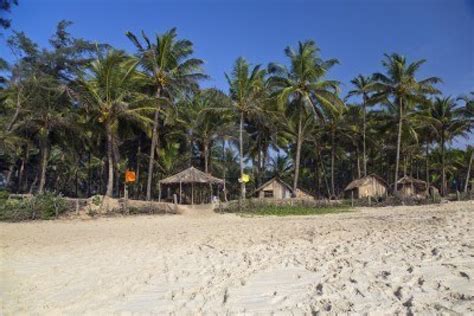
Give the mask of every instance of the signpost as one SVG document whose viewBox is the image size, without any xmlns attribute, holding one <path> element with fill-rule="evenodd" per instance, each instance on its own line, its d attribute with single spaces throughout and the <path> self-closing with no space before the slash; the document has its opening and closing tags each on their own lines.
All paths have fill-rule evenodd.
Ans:
<svg viewBox="0 0 474 316">
<path fill-rule="evenodd" d="M 134 171 L 126 169 L 128 170 L 125 171 L 125 175 L 124 194 L 125 208 L 128 213 L 128 189 L 127 184 L 130 183 L 134 183 L 136 180 L 136 175 Z"/>
</svg>

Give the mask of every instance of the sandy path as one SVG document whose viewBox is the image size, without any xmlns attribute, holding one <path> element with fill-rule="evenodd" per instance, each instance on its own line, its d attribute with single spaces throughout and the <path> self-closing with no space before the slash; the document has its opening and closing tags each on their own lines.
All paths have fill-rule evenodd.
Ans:
<svg viewBox="0 0 474 316">
<path fill-rule="evenodd" d="M 196 314 L 247 312 L 253 314 L 283 311 L 299 314 L 308 314 L 312 312 L 387 313 L 474 313 L 474 202 L 459 202 L 436 206 L 363 209 L 350 213 L 310 217 L 277 217 L 244 218 L 233 215 L 195 216 L 142 216 L 121 218 L 0 224 L 0 293 L 2 314 L 30 313 L 48 314 L 106 314 L 119 312 Z"/>
</svg>

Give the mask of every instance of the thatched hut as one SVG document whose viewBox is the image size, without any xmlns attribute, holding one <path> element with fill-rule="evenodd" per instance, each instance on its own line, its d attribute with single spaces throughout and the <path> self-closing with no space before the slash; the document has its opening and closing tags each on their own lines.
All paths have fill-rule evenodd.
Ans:
<svg viewBox="0 0 474 316">
<path fill-rule="evenodd" d="M 375 174 L 371 174 L 355 180 L 354 180 L 348 184 L 345 190 L 345 194 L 347 197 L 362 198 L 367 198 L 369 197 L 374 198 L 383 197 L 387 195 L 388 191 L 388 186 L 384 179 L 379 176 Z"/>
<path fill-rule="evenodd" d="M 288 199 L 293 197 L 293 191 L 292 187 L 277 177 L 274 177 L 265 183 L 255 190 L 255 196 L 259 198 L 274 199 Z M 301 199 L 315 199 L 312 195 L 298 188 L 295 193 L 295 197 Z"/>
<path fill-rule="evenodd" d="M 423 198 L 427 198 L 429 195 L 429 186 L 427 182 L 408 176 L 404 176 L 398 180 L 396 184 L 398 193 L 402 197 Z"/>
<path fill-rule="evenodd" d="M 166 187 L 170 189 L 174 188 L 175 190 L 179 188 L 178 192 L 178 203 L 187 203 L 194 204 L 196 201 L 201 202 L 211 202 L 214 192 L 218 196 L 219 186 L 224 184 L 224 180 L 215 177 L 209 174 L 203 172 L 193 167 L 191 167 L 174 175 L 159 181 L 159 195 L 161 200 L 162 187 Z M 168 190 L 166 195 L 169 199 L 170 194 L 170 190 Z M 208 193 L 203 197 L 203 191 Z"/>
</svg>

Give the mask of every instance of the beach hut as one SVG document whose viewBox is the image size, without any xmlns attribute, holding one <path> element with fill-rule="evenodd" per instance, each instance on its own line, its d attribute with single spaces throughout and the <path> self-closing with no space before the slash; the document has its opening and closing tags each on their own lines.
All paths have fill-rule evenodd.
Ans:
<svg viewBox="0 0 474 316">
<path fill-rule="evenodd" d="M 287 199 L 292 198 L 293 192 L 292 187 L 277 177 L 274 177 L 265 183 L 255 190 L 255 196 L 259 198 L 274 199 Z M 312 195 L 298 188 L 295 193 L 295 197 L 301 199 L 315 199 Z"/>
<path fill-rule="evenodd" d="M 196 202 L 212 202 L 212 198 L 215 192 L 218 197 L 219 186 L 224 184 L 224 180 L 215 177 L 200 170 L 193 167 L 190 167 L 174 175 L 159 181 L 159 196 L 161 201 L 161 193 L 163 188 L 175 189 L 178 193 L 178 203 L 188 203 L 193 204 Z M 205 190 L 208 194 L 205 196 L 202 194 Z M 168 198 L 169 194 L 167 194 Z"/>
<path fill-rule="evenodd" d="M 427 182 L 408 176 L 404 176 L 396 182 L 398 194 L 402 197 L 425 198 L 429 197 L 429 187 Z"/>
<path fill-rule="evenodd" d="M 345 189 L 345 193 L 346 197 L 363 198 L 373 197 L 373 198 L 386 196 L 388 191 L 388 186 L 386 182 L 379 176 L 375 174 L 371 174 L 355 180 L 354 180 L 348 184 Z"/>
</svg>

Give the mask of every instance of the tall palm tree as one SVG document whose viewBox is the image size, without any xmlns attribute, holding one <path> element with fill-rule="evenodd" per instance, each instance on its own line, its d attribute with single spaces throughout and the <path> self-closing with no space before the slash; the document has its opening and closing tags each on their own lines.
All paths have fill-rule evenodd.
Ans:
<svg viewBox="0 0 474 316">
<path fill-rule="evenodd" d="M 408 63 L 407 59 L 399 54 L 394 53 L 390 55 L 386 54 L 382 64 L 386 71 L 386 74 L 379 73 L 375 73 L 373 77 L 375 81 L 374 86 L 375 91 L 374 100 L 384 100 L 397 108 L 398 116 L 398 125 L 395 172 L 394 183 L 398 181 L 402 136 L 404 117 L 408 106 L 427 102 L 426 95 L 440 93 L 433 85 L 442 81 L 437 77 L 431 77 L 424 79 L 418 81 L 415 77 L 420 68 L 425 62 L 425 60 L 420 60 L 412 63 Z M 394 186 L 394 190 L 397 191 L 397 186 Z"/>
<path fill-rule="evenodd" d="M 442 180 L 441 191 L 442 195 L 447 195 L 446 168 L 445 153 L 446 151 L 446 143 L 451 141 L 455 137 L 461 135 L 465 135 L 469 127 L 467 118 L 463 114 L 463 109 L 456 104 L 455 100 L 449 97 L 442 98 L 438 97 L 432 102 L 426 117 L 427 122 L 435 135 L 440 147 L 441 155 L 441 174 Z"/>
<path fill-rule="evenodd" d="M 370 95 L 369 95 L 374 89 L 374 81 L 371 77 L 367 77 L 360 74 L 350 82 L 356 87 L 348 93 L 347 97 L 356 96 L 362 96 L 363 118 L 362 136 L 363 166 L 363 173 L 365 177 L 367 174 L 367 165 L 366 142 L 366 131 L 367 125 L 366 121 L 367 111 L 367 106 L 369 105 Z"/>
<path fill-rule="evenodd" d="M 138 81 L 143 78 L 136 70 L 138 60 L 125 55 L 121 52 L 115 51 L 109 51 L 106 56 L 100 57 L 92 63 L 88 71 L 84 73 L 78 81 L 77 90 L 78 95 L 84 106 L 87 113 L 94 122 L 99 123 L 105 130 L 107 149 L 108 173 L 106 192 L 106 196 L 112 196 L 113 192 L 114 176 L 114 151 L 118 138 L 118 124 L 121 119 L 131 120 L 145 127 L 152 122 L 145 114 L 155 109 L 146 104 L 147 100 L 144 96 L 136 92 L 138 88 Z"/>
<path fill-rule="evenodd" d="M 265 74 L 265 70 L 260 69 L 259 65 L 252 67 L 244 58 L 240 57 L 234 63 L 232 72 L 230 75 L 226 74 L 226 78 L 228 82 L 230 95 L 234 108 L 238 114 L 239 118 L 239 141 L 240 169 L 241 179 L 243 178 L 244 172 L 243 134 L 244 128 L 244 120 L 251 115 L 261 114 L 262 110 L 261 105 L 264 100 L 265 94 L 265 83 L 264 78 Z M 242 180 L 240 196 L 243 200 L 246 194 L 245 189 L 245 184 Z"/>
<path fill-rule="evenodd" d="M 289 70 L 286 66 L 272 63 L 268 67 L 270 75 L 269 83 L 276 95 L 277 102 L 291 111 L 296 111 L 297 129 L 296 149 L 295 158 L 295 169 L 293 183 L 293 193 L 297 190 L 299 173 L 301 149 L 304 140 L 302 131 L 303 121 L 305 113 L 312 114 L 317 117 L 322 118 L 323 114 L 321 110 L 323 108 L 336 110 L 336 108 L 343 108 L 344 104 L 337 95 L 339 82 L 331 80 L 326 80 L 325 76 L 330 68 L 339 62 L 335 59 L 323 60 L 319 57 L 319 50 L 314 41 L 307 41 L 305 42 L 299 42 L 296 50 L 290 47 L 285 48 L 285 55 L 288 57 L 290 64 Z"/>
<path fill-rule="evenodd" d="M 156 106 L 154 114 L 148 169 L 146 196 L 147 201 L 151 199 L 151 193 L 155 154 L 158 143 L 159 126 L 162 104 L 170 104 L 177 95 L 190 89 L 196 89 L 198 80 L 208 77 L 202 73 L 203 60 L 192 58 L 193 50 L 193 43 L 188 40 L 178 40 L 176 29 L 173 28 L 163 34 L 157 35 L 154 42 L 151 42 L 149 38 L 142 31 L 142 36 L 145 43 L 143 44 L 138 40 L 137 36 L 130 32 L 125 33 L 137 49 L 141 67 L 148 76 L 149 86 L 156 100 Z"/>
</svg>

